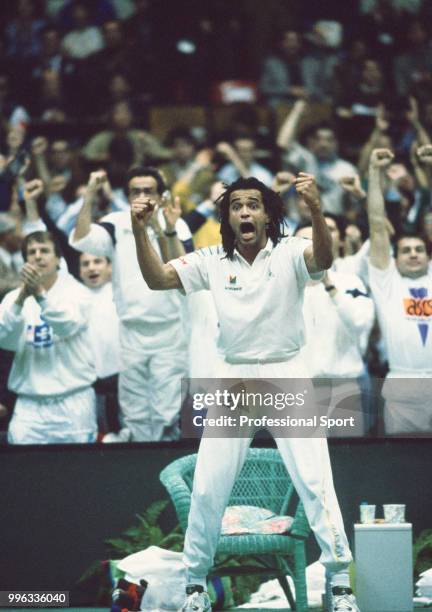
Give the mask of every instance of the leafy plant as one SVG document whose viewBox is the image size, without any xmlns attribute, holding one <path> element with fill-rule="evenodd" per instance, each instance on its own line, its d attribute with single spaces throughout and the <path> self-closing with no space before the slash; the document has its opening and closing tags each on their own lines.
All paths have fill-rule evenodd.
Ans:
<svg viewBox="0 0 432 612">
<path fill-rule="evenodd" d="M 161 515 L 169 503 L 166 499 L 153 502 L 142 514 L 136 514 L 136 523 L 129 527 L 117 537 L 108 539 L 104 542 L 107 546 L 107 558 L 116 559 L 121 559 L 129 555 L 145 549 L 152 545 L 178 552 L 182 550 L 184 537 L 178 524 L 177 526 L 166 534 L 158 524 Z M 110 606 L 112 586 L 108 575 L 116 568 L 114 563 L 95 561 L 83 574 L 78 580 L 78 584 L 87 583 L 91 585 L 95 593 L 94 598 L 95 603 Z"/>
<path fill-rule="evenodd" d="M 129 555 L 145 549 L 152 545 L 177 552 L 183 551 L 184 536 L 178 524 L 170 531 L 165 533 L 159 525 L 159 519 L 169 503 L 168 499 L 153 502 L 142 514 L 136 514 L 136 522 L 125 530 L 117 537 L 104 540 L 107 547 L 107 559 L 121 559 Z M 91 583 L 96 592 L 94 598 L 96 603 L 110 606 L 112 588 L 109 578 L 109 572 L 115 568 L 115 563 L 95 561 L 80 578 L 77 583 Z M 231 578 L 233 596 L 236 606 L 249 600 L 251 594 L 257 590 L 262 581 L 257 575 L 239 575 Z M 260 565 L 253 557 L 242 557 L 240 562 L 234 558 L 217 559 L 226 566 L 239 567 L 246 565 Z"/>
<path fill-rule="evenodd" d="M 143 514 L 136 514 L 137 523 L 127 529 L 117 538 L 112 538 L 105 541 L 109 548 L 109 556 L 115 558 L 121 558 L 154 545 L 163 548 L 179 552 L 182 550 L 184 538 L 179 525 L 168 533 L 164 533 L 158 523 L 158 519 L 169 503 L 166 499 L 152 503 Z"/>
<path fill-rule="evenodd" d="M 423 531 L 422 531 L 413 546 L 414 568 L 415 575 L 418 576 L 424 571 L 432 567 L 432 529 L 428 529 Z"/>
</svg>

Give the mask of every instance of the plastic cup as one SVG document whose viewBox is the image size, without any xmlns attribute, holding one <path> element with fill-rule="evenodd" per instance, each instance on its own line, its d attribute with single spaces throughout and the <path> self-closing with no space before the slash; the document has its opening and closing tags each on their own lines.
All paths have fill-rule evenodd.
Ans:
<svg viewBox="0 0 432 612">
<path fill-rule="evenodd" d="M 360 519 L 361 523 L 365 524 L 372 523 L 374 522 L 375 518 L 376 505 L 361 504 L 360 507 Z"/>
<path fill-rule="evenodd" d="M 383 504 L 384 514 L 384 519 L 386 523 L 405 523 L 405 504 Z"/>
</svg>

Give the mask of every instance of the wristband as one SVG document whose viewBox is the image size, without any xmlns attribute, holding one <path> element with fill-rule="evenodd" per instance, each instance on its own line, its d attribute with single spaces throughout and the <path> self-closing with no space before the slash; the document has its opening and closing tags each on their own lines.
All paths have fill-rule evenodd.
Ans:
<svg viewBox="0 0 432 612">
<path fill-rule="evenodd" d="M 330 291 L 336 290 L 336 287 L 333 285 L 329 285 L 325 287 L 325 291 L 328 292 L 332 292 Z"/>
<path fill-rule="evenodd" d="M 164 231 L 165 236 L 168 237 L 173 237 L 177 235 L 177 231 L 175 230 L 174 230 L 170 232 Z"/>
</svg>

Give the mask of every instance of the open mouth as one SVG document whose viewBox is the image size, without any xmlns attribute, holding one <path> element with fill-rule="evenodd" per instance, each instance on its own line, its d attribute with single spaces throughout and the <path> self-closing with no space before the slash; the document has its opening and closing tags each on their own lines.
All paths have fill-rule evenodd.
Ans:
<svg viewBox="0 0 432 612">
<path fill-rule="evenodd" d="M 91 282 L 95 282 L 99 280 L 99 274 L 90 274 L 89 277 L 88 277 Z"/>
<path fill-rule="evenodd" d="M 250 222 L 242 222 L 240 225 L 240 231 L 243 238 L 250 238 L 254 236 L 255 234 L 255 229 L 254 225 Z"/>
</svg>

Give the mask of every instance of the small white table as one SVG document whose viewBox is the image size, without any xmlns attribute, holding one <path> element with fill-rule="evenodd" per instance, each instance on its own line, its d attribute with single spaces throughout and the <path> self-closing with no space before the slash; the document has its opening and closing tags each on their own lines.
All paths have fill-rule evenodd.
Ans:
<svg viewBox="0 0 432 612">
<path fill-rule="evenodd" d="M 362 612 L 413 612 L 413 576 L 412 553 L 412 527 L 411 523 L 386 524 L 354 524 L 355 538 L 356 591 L 359 606 Z"/>
</svg>

